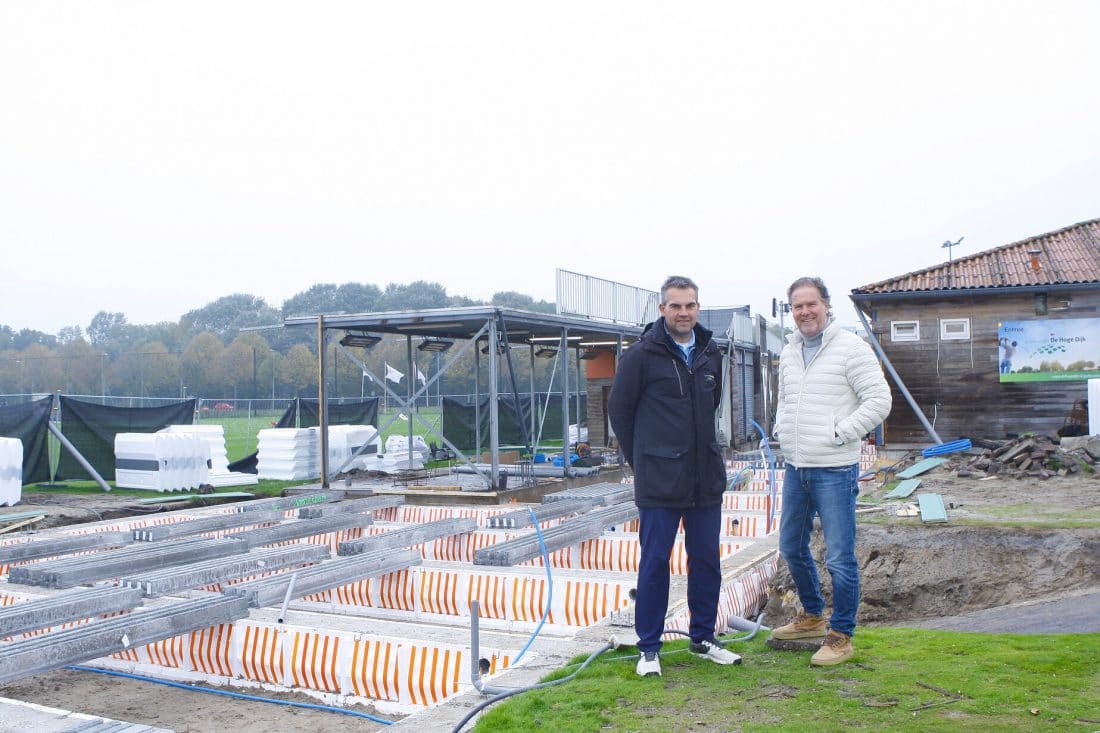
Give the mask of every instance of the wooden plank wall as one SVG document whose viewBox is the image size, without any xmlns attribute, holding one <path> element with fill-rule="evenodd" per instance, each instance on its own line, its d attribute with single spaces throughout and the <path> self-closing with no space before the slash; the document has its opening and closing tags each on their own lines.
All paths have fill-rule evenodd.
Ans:
<svg viewBox="0 0 1100 733">
<path fill-rule="evenodd" d="M 999 383 L 997 334 L 1000 321 L 1100 317 L 1100 293 L 1093 291 L 1048 294 L 1048 314 L 1036 316 L 1034 293 L 933 301 L 877 303 L 871 327 L 902 381 L 944 442 L 964 437 L 1001 439 L 1010 434 L 1054 431 L 1063 426 L 1075 400 L 1086 398 L 1087 381 L 1023 383 Z M 890 378 L 894 406 L 885 426 L 885 443 L 929 443 L 933 442 L 895 384 Z M 971 340 L 940 341 L 939 320 L 945 318 L 970 318 Z M 890 322 L 916 320 L 921 324 L 919 342 L 890 342 Z M 1061 309 L 1068 298 L 1069 307 Z"/>
</svg>

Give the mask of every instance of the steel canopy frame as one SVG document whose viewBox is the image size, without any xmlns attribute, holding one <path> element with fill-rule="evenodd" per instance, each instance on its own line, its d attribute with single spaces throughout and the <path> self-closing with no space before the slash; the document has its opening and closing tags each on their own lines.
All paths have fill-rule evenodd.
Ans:
<svg viewBox="0 0 1100 733">
<path fill-rule="evenodd" d="M 483 306 L 353 314 L 329 314 L 289 317 L 284 320 L 284 326 L 314 326 L 318 332 L 320 420 L 322 445 L 321 458 L 322 488 L 328 488 L 332 477 L 345 467 L 330 471 L 327 450 L 328 413 L 325 408 L 326 344 L 328 331 L 365 331 L 406 336 L 407 374 L 416 375 L 412 354 L 412 336 L 466 341 L 419 390 L 414 390 L 411 375 L 407 396 L 401 397 L 374 375 L 344 347 L 340 347 L 397 405 L 395 416 L 378 428 L 379 433 L 391 425 L 403 410 L 409 417 L 409 448 L 411 453 L 413 417 L 486 480 L 487 491 L 499 486 L 500 471 L 499 418 L 498 410 L 500 362 L 497 344 L 508 354 L 511 346 L 527 344 L 532 353 L 537 344 L 555 344 L 561 353 L 563 455 L 563 478 L 571 475 L 568 453 L 570 415 L 569 406 L 569 354 L 570 341 L 614 341 L 616 352 L 621 352 L 621 344 L 636 341 L 642 332 L 642 325 L 605 322 L 584 318 L 532 312 L 509 308 Z M 416 409 L 416 401 L 465 353 L 487 335 L 488 351 L 490 429 L 489 440 L 490 464 L 488 472 L 480 471 L 469 458 L 422 417 Z M 480 359 L 475 359 L 475 384 L 480 384 Z M 532 376 L 530 404 L 534 405 L 534 384 Z M 513 377 L 513 391 L 518 388 Z"/>
</svg>

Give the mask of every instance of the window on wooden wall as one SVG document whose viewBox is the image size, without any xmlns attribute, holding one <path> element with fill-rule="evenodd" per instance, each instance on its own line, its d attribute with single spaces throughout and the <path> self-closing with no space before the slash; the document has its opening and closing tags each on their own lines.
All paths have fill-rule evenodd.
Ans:
<svg viewBox="0 0 1100 733">
<path fill-rule="evenodd" d="M 911 342 L 920 340 L 919 325 L 919 321 L 914 320 L 910 321 L 891 321 L 891 341 L 896 342 Z"/>
<path fill-rule="evenodd" d="M 970 318 L 957 318 L 955 319 L 940 319 L 940 340 L 968 340 L 971 338 L 970 333 Z"/>
</svg>

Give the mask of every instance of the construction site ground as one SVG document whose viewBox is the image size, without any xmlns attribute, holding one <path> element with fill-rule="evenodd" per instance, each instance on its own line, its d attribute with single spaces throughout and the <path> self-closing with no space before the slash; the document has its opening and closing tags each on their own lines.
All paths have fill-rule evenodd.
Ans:
<svg viewBox="0 0 1100 733">
<path fill-rule="evenodd" d="M 1082 473 L 1048 479 L 960 478 L 940 467 L 922 475 L 918 493 L 933 492 L 942 496 L 948 522 L 925 525 L 918 516 L 897 516 L 897 511 L 915 499 L 883 501 L 884 490 L 868 482 L 863 490 L 857 548 L 863 586 L 859 624 L 907 625 L 1000 633 L 1100 632 L 1100 473 Z M 233 699 L 85 672 L 59 670 L 0 687 L 0 696 L 190 733 L 231 730 L 237 733 L 265 733 L 277 729 L 328 733 L 379 730 L 379 724 L 331 713 Z M 93 521 L 133 510 L 133 498 L 116 495 L 60 495 L 29 492 L 16 510 L 29 512 L 40 507 L 48 518 L 36 527 Z M 795 612 L 794 598 L 782 561 L 767 611 L 769 625 Z M 244 688 L 237 691 L 316 703 L 307 696 Z M 819 559 L 824 548 L 815 544 Z M 820 563 L 826 587 L 828 576 Z"/>
</svg>

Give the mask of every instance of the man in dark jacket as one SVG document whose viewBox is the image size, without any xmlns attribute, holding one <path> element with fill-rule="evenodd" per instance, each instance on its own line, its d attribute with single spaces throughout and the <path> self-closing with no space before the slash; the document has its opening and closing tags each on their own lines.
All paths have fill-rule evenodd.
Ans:
<svg viewBox="0 0 1100 733">
<path fill-rule="evenodd" d="M 636 670 L 640 676 L 661 675 L 659 656 L 669 594 L 669 560 L 681 521 L 689 567 L 687 592 L 690 615 L 690 651 L 720 664 L 739 664 L 740 658 L 714 641 L 721 576 L 719 546 L 721 523 L 721 496 L 727 485 L 723 449 L 717 442 L 714 422 L 722 387 L 721 354 L 709 331 L 698 324 L 698 287 L 689 277 L 671 276 L 663 283 L 659 308 L 662 317 L 647 326 L 639 342 L 622 354 L 609 400 L 608 415 L 619 444 L 634 473 L 635 501 L 639 509 L 641 553 L 635 611 L 635 625 L 640 655 Z"/>
</svg>

